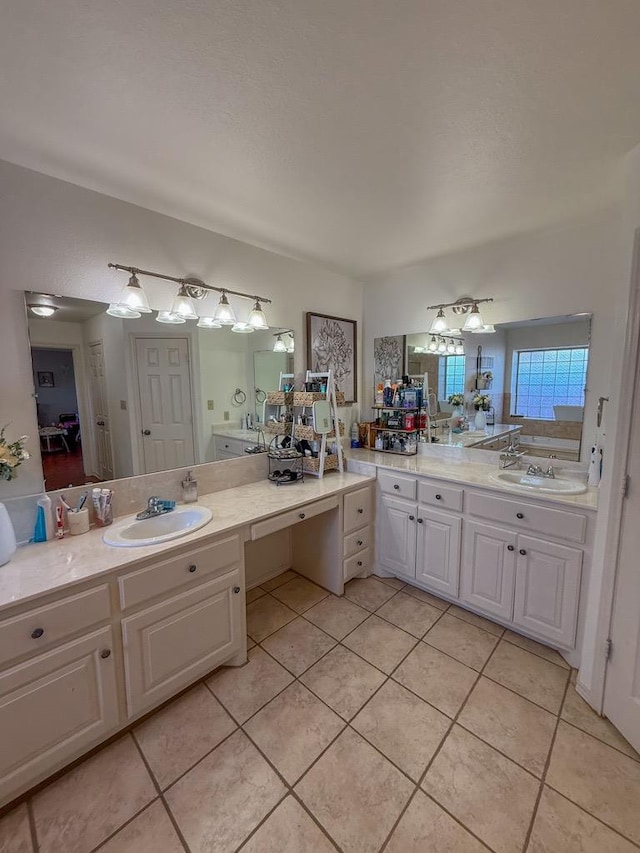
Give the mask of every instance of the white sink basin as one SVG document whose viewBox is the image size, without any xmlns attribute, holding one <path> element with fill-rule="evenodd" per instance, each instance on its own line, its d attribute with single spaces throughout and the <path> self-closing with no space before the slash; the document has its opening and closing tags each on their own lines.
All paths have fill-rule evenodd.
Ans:
<svg viewBox="0 0 640 853">
<path fill-rule="evenodd" d="M 574 480 L 559 478 L 548 478 L 534 475 L 530 475 L 523 471 L 512 471 L 506 470 L 489 474 L 489 479 L 499 485 L 512 487 L 524 491 L 552 494 L 574 495 L 581 494 L 587 491 L 587 485 Z"/>
<path fill-rule="evenodd" d="M 103 540 L 106 544 L 116 547 L 137 547 L 157 544 L 169 541 L 191 533 L 209 523 L 213 516 L 210 509 L 200 506 L 181 506 L 166 514 L 143 520 L 127 519 L 108 528 L 103 535 Z"/>
</svg>

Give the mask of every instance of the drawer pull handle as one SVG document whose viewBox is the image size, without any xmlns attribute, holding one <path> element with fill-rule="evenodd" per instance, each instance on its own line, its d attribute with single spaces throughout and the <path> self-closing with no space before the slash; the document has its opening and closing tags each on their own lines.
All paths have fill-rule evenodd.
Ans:
<svg viewBox="0 0 640 853">
<path fill-rule="evenodd" d="M 357 544 L 358 546 L 362 546 L 363 544 L 363 540 L 357 540 Z"/>
<path fill-rule="evenodd" d="M 422 518 L 418 518 L 417 521 L 420 525 L 421 524 L 423 523 L 423 519 Z"/>
<path fill-rule="evenodd" d="M 507 548 L 507 550 L 513 552 L 515 549 L 513 545 L 508 545 Z"/>
<path fill-rule="evenodd" d="M 528 552 L 524 549 L 520 549 L 519 551 L 520 555 L 525 556 L 527 553 Z"/>
<path fill-rule="evenodd" d="M 358 508 L 357 511 L 358 514 L 362 514 L 364 513 L 364 509 L 362 508 Z"/>
<path fill-rule="evenodd" d="M 357 564 L 360 568 L 363 564 L 363 563 L 360 559 L 358 562 L 357 560 Z"/>
<path fill-rule="evenodd" d="M 442 498 L 441 494 L 436 494 L 435 497 L 436 500 L 441 500 Z"/>
<path fill-rule="evenodd" d="M 41 638 L 44 634 L 45 633 L 44 629 L 39 627 L 39 628 L 34 629 L 31 634 L 32 639 L 37 639 Z"/>
<path fill-rule="evenodd" d="M 400 490 L 400 485 L 398 484 L 394 484 L 393 488 L 395 489 L 393 490 Z"/>
<path fill-rule="evenodd" d="M 233 589 L 234 594 L 239 594 L 240 590 L 240 588 L 239 586 L 235 586 Z"/>
<path fill-rule="evenodd" d="M 306 516 L 304 512 L 300 512 L 302 513 L 299 513 L 299 518 L 302 520 L 304 520 Z"/>
<path fill-rule="evenodd" d="M 516 515 L 517 519 L 524 519 L 524 514 L 521 512 L 517 512 Z"/>
<path fill-rule="evenodd" d="M 195 573 L 197 569 L 197 566 L 194 564 L 190 564 L 188 567 L 188 571 L 191 573 Z"/>
<path fill-rule="evenodd" d="M 111 650 L 109 649 L 103 649 L 100 653 L 100 658 L 105 659 L 109 658 L 111 654 Z"/>
<path fill-rule="evenodd" d="M 414 521 L 412 520 L 416 520 L 415 519 L 414 515 L 409 515 L 409 520 Z"/>
</svg>

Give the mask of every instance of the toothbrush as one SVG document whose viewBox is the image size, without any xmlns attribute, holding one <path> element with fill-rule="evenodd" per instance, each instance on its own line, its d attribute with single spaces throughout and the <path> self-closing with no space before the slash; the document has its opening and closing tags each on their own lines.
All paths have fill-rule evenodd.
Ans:
<svg viewBox="0 0 640 853">
<path fill-rule="evenodd" d="M 80 512 L 83 508 L 88 496 L 88 491 L 85 491 L 82 495 L 79 501 L 76 509 L 75 512 Z"/>
<path fill-rule="evenodd" d="M 68 512 L 73 511 L 71 507 L 67 502 L 64 496 L 65 495 L 60 495 L 60 497 L 59 498 L 64 507 Z"/>
</svg>

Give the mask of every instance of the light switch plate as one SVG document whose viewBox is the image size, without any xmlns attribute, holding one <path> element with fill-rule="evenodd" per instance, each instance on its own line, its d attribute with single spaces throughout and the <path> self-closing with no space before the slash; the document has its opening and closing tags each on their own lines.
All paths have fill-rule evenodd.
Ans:
<svg viewBox="0 0 640 853">
<path fill-rule="evenodd" d="M 212 400 L 208 400 L 207 403 L 207 407 L 210 411 L 214 410 L 214 401 Z"/>
</svg>

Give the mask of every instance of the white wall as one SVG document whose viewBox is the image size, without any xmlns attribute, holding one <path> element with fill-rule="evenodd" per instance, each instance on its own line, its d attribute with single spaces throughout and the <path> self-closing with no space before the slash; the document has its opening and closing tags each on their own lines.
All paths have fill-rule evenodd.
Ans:
<svg viewBox="0 0 640 853">
<path fill-rule="evenodd" d="M 10 423 L 8 436 L 37 435 L 23 290 L 36 290 L 109 302 L 116 299 L 127 275 L 106 269 L 109 260 L 177 275 L 196 275 L 208 282 L 271 297 L 274 303 L 266 308 L 270 325 L 293 329 L 296 333 L 296 372 L 305 369 L 304 313 L 311 310 L 361 321 L 362 287 L 358 282 L 320 267 L 284 257 L 147 210 L 5 162 L 0 162 L 0 296 L 2 303 L 0 323 L 0 423 Z M 34 493 L 43 488 L 37 439 L 30 442 L 33 460 L 21 466 L 17 480 L 0 484 L 0 498 Z M 176 290 L 168 283 L 143 280 L 153 308 L 168 308 Z M 236 302 L 235 309 L 247 311 L 248 304 Z"/>
</svg>

